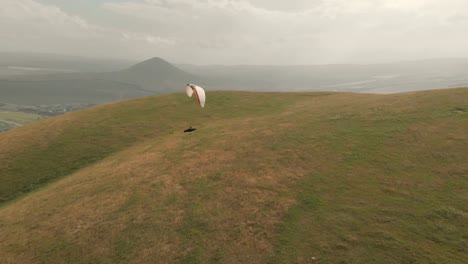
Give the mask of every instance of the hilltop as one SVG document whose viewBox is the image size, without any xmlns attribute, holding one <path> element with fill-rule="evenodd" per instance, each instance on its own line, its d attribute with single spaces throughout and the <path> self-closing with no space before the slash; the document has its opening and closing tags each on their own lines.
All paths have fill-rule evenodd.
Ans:
<svg viewBox="0 0 468 264">
<path fill-rule="evenodd" d="M 170 63 L 158 57 L 155 57 L 139 63 L 129 68 L 113 74 L 107 78 L 109 78 L 129 83 L 136 84 L 141 88 L 148 91 L 153 91 L 159 93 L 168 93 L 180 91 L 185 86 L 187 82 L 198 82 L 200 78 L 181 70 Z"/>
<path fill-rule="evenodd" d="M 103 105 L 33 123 L 0 134 L 0 196 L 3 201 L 0 211 L 0 263 L 146 263 L 151 262 L 216 263 L 463 263 L 467 260 L 468 180 L 468 88 L 460 88 L 387 95 L 321 92 L 299 93 L 208 92 L 206 108 L 202 109 L 183 93 L 152 96 Z M 198 129 L 193 133 L 182 133 L 189 123 Z"/>
</svg>

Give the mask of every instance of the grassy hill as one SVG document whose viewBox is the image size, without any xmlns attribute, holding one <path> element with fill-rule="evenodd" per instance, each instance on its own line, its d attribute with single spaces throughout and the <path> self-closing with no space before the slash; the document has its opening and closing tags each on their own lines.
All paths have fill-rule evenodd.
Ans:
<svg viewBox="0 0 468 264">
<path fill-rule="evenodd" d="M 209 92 L 205 109 L 200 109 L 192 99 L 181 93 L 145 98 L 100 106 L 38 122 L 0 134 L 0 196 L 4 201 L 0 209 L 0 263 L 327 263 L 465 263 L 468 256 L 468 196 L 468 88 L 386 95 L 339 93 L 285 93 Z M 190 124 L 199 129 L 190 134 L 181 132 Z"/>
</svg>

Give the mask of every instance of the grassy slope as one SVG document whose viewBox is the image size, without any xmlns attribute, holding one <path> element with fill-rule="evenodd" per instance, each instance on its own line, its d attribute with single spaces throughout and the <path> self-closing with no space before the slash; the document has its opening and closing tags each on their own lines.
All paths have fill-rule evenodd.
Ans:
<svg viewBox="0 0 468 264">
<path fill-rule="evenodd" d="M 1 198 L 8 199 L 53 179 L 62 178 L 28 195 L 4 204 L 0 209 L 0 262 L 32 262 L 135 263 L 160 261 L 218 263 L 240 262 L 309 263 L 462 263 L 467 257 L 468 192 L 468 89 L 447 90 L 382 96 L 378 95 L 314 93 L 309 94 L 210 93 L 206 109 L 199 109 L 191 99 L 182 94 L 146 98 L 84 110 L 12 130 L 0 136 L 0 162 Z M 200 129 L 192 134 L 180 133 L 190 123 Z"/>
</svg>

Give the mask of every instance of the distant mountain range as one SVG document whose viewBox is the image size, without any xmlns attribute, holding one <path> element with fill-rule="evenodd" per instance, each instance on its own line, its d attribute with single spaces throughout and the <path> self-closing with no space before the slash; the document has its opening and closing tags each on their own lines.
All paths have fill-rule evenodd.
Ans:
<svg viewBox="0 0 468 264">
<path fill-rule="evenodd" d="M 468 59 L 440 59 L 380 64 L 358 65 L 347 64 L 337 65 L 292 65 L 280 66 L 258 65 L 236 65 L 238 66 L 173 64 L 157 57 L 132 65 L 132 61 L 116 60 L 97 60 L 78 57 L 67 57 L 61 56 L 8 54 L 0 53 L 0 102 L 24 105 L 55 104 L 97 104 L 149 95 L 178 92 L 183 91 L 185 84 L 190 82 L 205 86 L 207 90 L 281 91 L 333 91 L 387 93 L 468 86 Z M 5 67 L 16 73 L 5 71 Z"/>
<path fill-rule="evenodd" d="M 181 70 L 175 67 L 169 63 L 159 58 L 153 58 L 119 71 L 101 72 L 81 72 L 53 73 L 29 75 L 17 75 L 0 78 L 0 102 L 10 103 L 23 105 L 54 104 L 88 103 L 97 104 L 155 94 L 168 93 L 183 90 L 184 86 L 187 82 L 195 82 L 199 79 L 195 76 Z"/>
<path fill-rule="evenodd" d="M 218 90 L 243 90 L 266 91 L 335 91 L 381 93 L 393 93 L 409 91 L 461 87 L 468 86 L 468 59 L 433 59 L 431 60 L 411 61 L 376 64 L 341 64 L 319 65 L 288 65 L 282 66 L 260 65 L 237 65 L 233 66 L 213 65 L 203 66 L 182 64 L 177 66 L 181 69 L 201 77 L 206 84 Z"/>
</svg>

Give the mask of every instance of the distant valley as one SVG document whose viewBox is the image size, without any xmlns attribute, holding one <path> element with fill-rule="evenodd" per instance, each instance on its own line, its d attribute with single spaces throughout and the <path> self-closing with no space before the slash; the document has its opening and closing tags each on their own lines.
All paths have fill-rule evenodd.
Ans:
<svg viewBox="0 0 468 264">
<path fill-rule="evenodd" d="M 258 65 L 239 65 L 233 66 L 211 65 L 207 66 L 193 65 L 176 65 L 180 68 L 198 76 L 202 76 L 203 80 L 210 86 L 226 90 L 283 91 L 332 91 L 378 93 L 385 94 L 421 90 L 463 87 L 468 86 L 468 59 L 434 59 L 428 60 L 375 64 L 342 64 L 320 65 L 292 65 L 280 66 Z"/>
<path fill-rule="evenodd" d="M 41 54 L 10 54 L 0 53 L 0 103 L 9 105 L 10 111 L 15 105 L 13 112 L 30 113 L 45 117 L 85 108 L 95 105 L 152 95 L 182 92 L 185 84 L 189 82 L 204 86 L 208 91 L 221 90 L 266 91 L 284 92 L 299 91 L 320 91 L 378 93 L 393 93 L 422 90 L 461 87 L 468 86 L 468 59 L 440 59 L 380 64 L 358 65 L 288 65 L 282 66 L 260 65 L 205 65 L 173 64 L 157 57 L 138 63 L 123 60 L 97 59 Z M 22 122 L 8 121 L 0 118 L 0 131 L 9 129 Z M 0 106 L 0 111 L 8 111 Z"/>
</svg>

